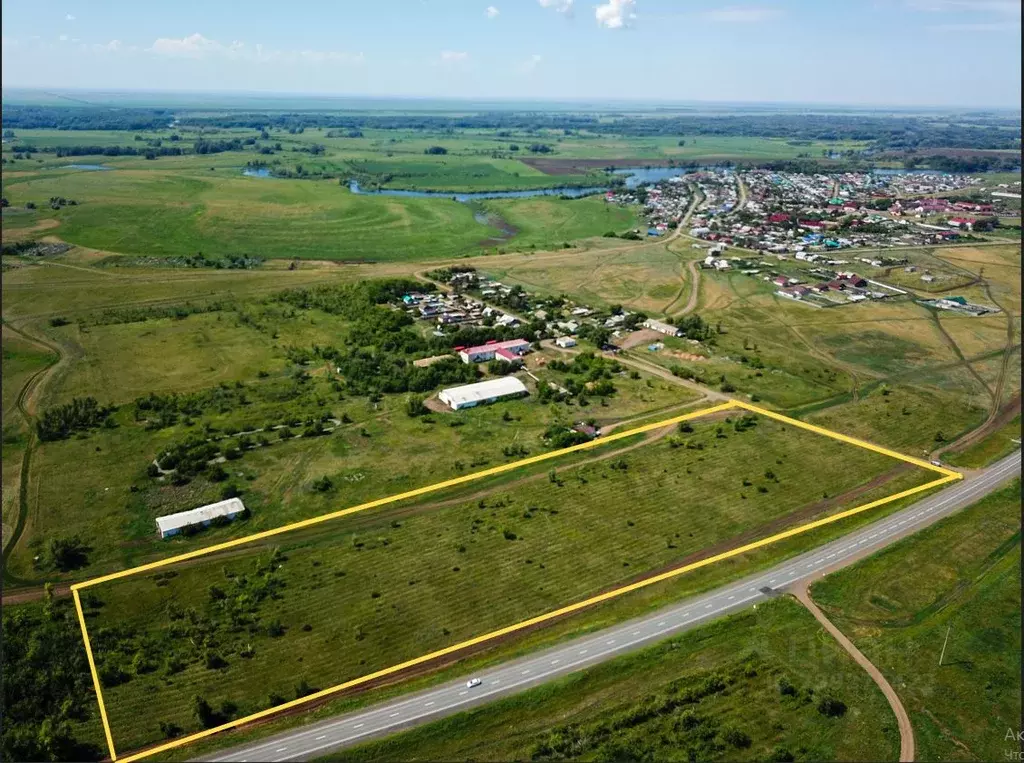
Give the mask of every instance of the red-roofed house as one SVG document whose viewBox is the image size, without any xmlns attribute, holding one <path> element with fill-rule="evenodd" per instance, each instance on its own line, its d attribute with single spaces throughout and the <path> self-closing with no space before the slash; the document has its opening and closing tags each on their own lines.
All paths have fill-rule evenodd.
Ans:
<svg viewBox="0 0 1024 763">
<path fill-rule="evenodd" d="M 523 362 L 520 356 L 503 348 L 500 348 L 495 351 L 495 359 L 502 360 L 511 364 L 518 365 Z"/>
<path fill-rule="evenodd" d="M 504 351 L 517 359 L 528 351 L 530 347 L 530 341 L 523 339 L 500 341 L 493 340 L 480 346 L 466 348 L 458 352 L 464 363 L 473 363 L 493 360 L 499 352 Z M 502 355 L 502 359 L 508 359 Z"/>
</svg>

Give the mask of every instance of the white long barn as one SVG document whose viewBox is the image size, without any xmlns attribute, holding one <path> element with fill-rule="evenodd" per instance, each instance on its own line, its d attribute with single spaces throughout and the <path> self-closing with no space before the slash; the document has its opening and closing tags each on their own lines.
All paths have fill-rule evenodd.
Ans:
<svg viewBox="0 0 1024 763">
<path fill-rule="evenodd" d="M 467 385 L 446 389 L 439 393 L 439 399 L 454 410 L 458 410 L 492 402 L 505 398 L 527 395 L 528 391 L 525 385 L 517 378 L 513 376 L 507 376 Z"/>
<path fill-rule="evenodd" d="M 215 519 L 222 517 L 230 520 L 247 511 L 241 499 L 235 497 L 186 511 L 156 518 L 159 534 L 164 538 L 177 534 L 189 527 L 207 526 Z"/>
</svg>

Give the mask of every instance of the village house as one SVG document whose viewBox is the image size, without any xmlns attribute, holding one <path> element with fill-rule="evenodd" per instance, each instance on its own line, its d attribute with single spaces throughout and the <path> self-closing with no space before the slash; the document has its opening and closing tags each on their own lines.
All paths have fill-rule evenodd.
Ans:
<svg viewBox="0 0 1024 763">
<path fill-rule="evenodd" d="M 459 349 L 459 355 L 465 364 L 472 363 L 485 362 L 495 359 L 500 351 L 504 351 L 500 359 L 508 359 L 505 354 L 518 358 L 528 352 L 530 348 L 530 341 L 523 339 L 501 341 L 494 341 L 478 346 Z"/>
</svg>

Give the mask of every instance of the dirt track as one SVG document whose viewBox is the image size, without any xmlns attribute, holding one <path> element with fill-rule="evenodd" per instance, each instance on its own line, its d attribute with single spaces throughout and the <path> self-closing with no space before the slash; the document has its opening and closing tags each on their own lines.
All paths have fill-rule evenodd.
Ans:
<svg viewBox="0 0 1024 763">
<path fill-rule="evenodd" d="M 900 735 L 900 763 L 913 761 L 915 756 L 915 746 L 913 729 L 908 715 L 897 694 L 878 668 L 872 664 L 848 638 L 831 622 L 812 600 L 809 593 L 807 582 L 803 581 L 792 590 L 793 595 L 806 607 L 815 618 L 869 675 L 882 691 L 896 716 Z"/>
</svg>

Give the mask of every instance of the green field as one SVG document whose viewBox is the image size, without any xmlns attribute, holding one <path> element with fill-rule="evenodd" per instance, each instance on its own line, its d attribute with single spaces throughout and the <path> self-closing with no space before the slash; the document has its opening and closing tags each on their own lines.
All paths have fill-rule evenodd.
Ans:
<svg viewBox="0 0 1024 763">
<path fill-rule="evenodd" d="M 124 579 L 93 589 L 102 604 L 91 609 L 90 629 L 111 634 L 96 644 L 101 673 L 109 677 L 104 696 L 115 733 L 130 748 L 155 740 L 153 723 L 138 726 L 139 702 L 145 700 L 153 718 L 195 729 L 188 703 L 197 692 L 216 706 L 229 700 L 241 716 L 274 703 L 262 694 L 289 695 L 298 679 L 320 689 L 597 593 L 734 538 L 753 537 L 852 503 L 872 478 L 892 468 L 891 459 L 769 421 L 760 421 L 752 429 L 734 432 L 734 425 L 694 425 L 688 447 L 663 442 L 535 480 L 519 481 L 483 497 L 426 504 L 431 511 L 401 506 L 324 526 L 322 532 L 280 536 L 274 562 L 249 552 L 172 569 L 173 579 L 161 583 L 161 575 Z M 212 670 L 191 647 L 177 652 L 180 669 L 160 668 L 163 652 L 181 633 L 172 610 L 197 609 L 203 642 L 220 657 Z M 130 671 L 126 657 L 155 665 L 119 685 L 116 670 Z M 246 580 L 275 594 L 235 606 L 235 596 L 248 598 Z M 221 579 L 227 610 L 206 589 Z M 900 483 L 919 484 L 930 477 L 917 470 Z M 301 653 L 300 665 L 284 655 Z M 824 495 L 839 497 L 819 504 Z"/>
<path fill-rule="evenodd" d="M 40 212 L 22 221 L 54 220 L 58 226 L 46 229 L 46 233 L 79 245 L 111 252 L 136 255 L 252 255 L 275 258 L 298 258 L 356 262 L 416 261 L 482 253 L 484 247 L 501 240 L 501 231 L 477 221 L 470 206 L 445 198 L 410 198 L 353 194 L 335 181 L 242 177 L 238 171 L 214 172 L 127 169 L 108 172 L 66 171 L 14 177 L 5 181 L 5 192 L 13 205 L 34 201 L 41 209 L 50 196 L 61 195 L 77 200 L 77 206 Z M 509 243 L 553 248 L 568 240 L 599 235 L 609 229 L 624 230 L 636 224 L 633 211 L 591 199 L 573 200 L 545 197 L 531 200 L 525 208 L 521 202 L 491 202 L 488 206 L 499 213 L 508 208 L 512 225 L 523 230 L 522 240 L 514 236 Z"/>
<path fill-rule="evenodd" d="M 331 761 L 552 760 L 568 755 L 583 760 L 631 759 L 686 760 L 778 760 L 786 750 L 798 760 L 886 760 L 895 757 L 899 743 L 890 710 L 868 677 L 823 633 L 797 603 L 782 598 L 703 627 L 630 656 L 620 658 L 495 703 L 324 758 Z M 826 718 L 816 708 L 819 698 L 829 695 L 848 706 L 841 718 Z M 778 686 L 783 679 L 798 687 L 795 696 L 782 696 Z M 716 689 L 704 695 L 703 687 Z"/>
<path fill-rule="evenodd" d="M 823 638 L 800 607 L 787 598 L 696 630 L 629 657 L 620 658 L 499 702 L 324 758 L 328 760 L 547 759 L 546 745 L 575 742 L 585 758 L 603 758 L 620 749 L 661 759 L 686 759 L 697 741 L 661 719 L 678 717 L 678 712 L 644 714 L 641 722 L 624 722 L 644 710 L 660 707 L 683 687 L 697 686 L 710 675 L 731 676 L 722 694 L 682 705 L 702 719 L 696 726 L 714 746 L 698 748 L 702 759 L 767 759 L 779 746 L 808 759 L 888 759 L 898 754 L 895 722 L 890 710 L 876 706 L 877 697 L 866 676 L 830 638 Z M 1002 739 L 1020 713 L 1020 690 L 1013 678 L 1019 671 L 1019 482 L 927 531 L 815 585 L 814 596 L 885 672 L 913 718 L 919 760 L 995 760 L 1012 747 Z M 775 684 L 780 676 L 814 676 L 816 695 L 828 692 L 850 705 L 856 722 L 846 728 L 847 720 L 824 720 L 808 702 L 784 703 Z M 937 657 L 947 625 L 961 635 L 937 669 Z M 737 749 L 723 738 L 729 727 L 741 729 L 752 740 L 749 748 Z M 754 661 L 757 680 L 744 674 Z"/>
<path fill-rule="evenodd" d="M 939 524 L 813 586 L 812 594 L 829 616 L 882 671 L 897 690 L 914 726 L 917 756 L 923 760 L 998 760 L 1019 747 L 1005 739 L 1007 729 L 1017 728 L 1021 713 L 1021 671 L 1020 480 Z M 945 654 L 941 654 L 947 631 L 949 636 Z"/>
<path fill-rule="evenodd" d="M 3 517 L 5 598 L 5 671 L 32 689 L 8 701 L 5 759 L 97 759 L 104 745 L 66 585 L 544 452 L 577 423 L 621 429 L 700 409 L 724 394 L 925 458 L 991 420 L 989 435 L 941 457 L 975 469 L 1011 451 L 1020 437 L 1020 247 L 1010 242 L 906 249 L 916 272 L 850 266 L 914 292 L 889 300 L 818 310 L 777 297 L 773 284 L 734 271 L 693 274 L 694 240 L 630 241 L 606 236 L 642 226 L 638 208 L 546 196 L 471 201 L 351 193 L 346 185 L 448 192 L 604 185 L 604 166 L 818 158 L 869 143 L 687 134 L 632 138 L 570 129 L 375 129 L 222 128 L 185 126 L 147 130 L 20 130 L 3 145 Z M 85 602 L 120 752 L 249 713 L 722 549 L 919 484 L 929 476 L 873 454 L 764 419 L 746 430 L 733 413 L 683 430 L 653 432 L 539 464 L 219 556 L 90 590 Z M 351 754 L 360 759 L 545 758 L 720 758 L 874 759 L 893 756 L 898 740 L 882 697 L 794 605 L 778 602 L 586 674 Z M 451 414 L 430 400 L 441 388 L 506 371 L 451 363 L 416 372 L 412 361 L 509 334 L 490 325 L 460 334 L 391 310 L 415 285 L 379 282 L 468 264 L 531 295 L 514 309 L 530 320 L 538 306 L 563 318 L 584 304 L 603 322 L 616 306 L 662 318 L 699 320 L 699 339 L 670 338 L 652 352 L 650 335 L 609 337 L 632 348 L 601 357 L 593 334 L 570 353 L 536 346 L 519 373 L 529 397 Z M 636 616 L 773 564 L 906 505 L 901 501 L 658 584 L 436 668 L 188 748 L 189 757 L 425 686 Z M 857 602 L 852 582 L 831 610 L 858 639 L 904 638 L 873 607 L 880 602 L 922 628 L 980 591 L 965 624 L 1007 604 L 1006 554 L 993 564 L 1003 587 L 961 585 L 952 597 L 935 588 L 953 574 L 921 552 L 941 612 L 902 588 L 901 575 L 857 576 L 882 592 Z M 967 740 L 951 705 L 930 703 L 931 694 L 969 692 L 964 655 L 955 681 L 916 684 L 932 758 L 950 758 L 952 738 L 993 758 L 1000 750 Z M 251 516 L 186 537 L 158 539 L 154 519 L 240 493 Z M 717 675 L 726 683 L 695 702 L 696 723 L 660 711 L 616 737 L 607 728 L 704 686 Z M 981 319 L 934 311 L 918 300 L 955 294 L 1000 310 Z M 849 706 L 842 719 L 819 715 L 809 690 L 834 694 Z M 67 252 L 13 255 L 6 245 L 32 240 L 73 245 Z M 1001 624 L 956 646 L 967 650 L 1007 641 Z M 964 530 L 955 569 L 974 570 L 968 557 L 984 540 Z M 197 142 L 246 141 L 244 149 L 196 154 Z M 24 150 L 97 146 L 81 157 Z M 797 700 L 780 696 L 777 681 L 786 675 L 798 685 Z M 185 155 L 145 158 L 146 149 L 178 145 Z M 197 693 L 212 705 L 203 720 L 193 711 Z M 243 176 L 256 161 L 275 177 Z M 552 399 L 548 382 L 574 391 Z M 529 336 L 552 336 L 538 319 Z M 995 657 L 976 668 L 994 676 Z M 103 155 L 114 146 L 138 155 Z M 52 602 L 42 584 L 60 585 Z"/>
</svg>

